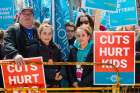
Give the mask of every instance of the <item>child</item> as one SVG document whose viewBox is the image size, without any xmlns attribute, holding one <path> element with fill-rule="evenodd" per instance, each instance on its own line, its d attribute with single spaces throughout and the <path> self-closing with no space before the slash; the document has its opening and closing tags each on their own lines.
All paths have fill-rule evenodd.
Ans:
<svg viewBox="0 0 140 93">
<path fill-rule="evenodd" d="M 40 41 L 39 39 L 39 43 L 38 45 L 34 45 L 29 48 L 32 48 L 28 50 L 30 50 L 29 55 L 30 56 L 34 57 L 38 56 L 42 56 L 44 61 L 47 62 L 51 60 L 51 61 L 58 62 L 62 62 L 63 60 L 61 56 L 62 55 L 59 48 L 53 43 L 52 39 L 53 33 L 51 25 L 47 24 L 43 24 L 39 27 L 38 31 L 39 31 L 38 33 L 39 37 Z M 44 66 L 45 73 L 46 83 L 47 87 L 60 87 L 60 82 L 63 78 L 63 77 L 60 70 L 62 68 L 59 66 Z"/>
<path fill-rule="evenodd" d="M 76 31 L 76 41 L 78 42 L 75 42 L 74 46 L 75 47 L 70 50 L 69 61 L 72 62 L 93 62 L 93 41 L 91 40 L 92 32 L 91 28 L 88 26 L 83 25 L 79 27 L 78 27 Z M 93 66 L 85 66 L 77 65 L 75 66 L 69 66 L 68 70 L 69 72 L 69 78 L 70 84 L 74 87 L 91 87 L 93 84 Z"/>
</svg>

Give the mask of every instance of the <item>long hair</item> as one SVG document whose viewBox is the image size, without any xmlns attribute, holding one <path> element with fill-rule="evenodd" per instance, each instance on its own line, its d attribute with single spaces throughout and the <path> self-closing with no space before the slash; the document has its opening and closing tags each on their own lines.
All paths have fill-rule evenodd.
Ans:
<svg viewBox="0 0 140 93">
<path fill-rule="evenodd" d="M 86 15 L 82 15 L 78 17 L 76 25 L 76 28 L 81 26 L 80 22 L 80 18 L 83 17 L 87 17 L 89 22 L 89 23 L 90 26 L 93 32 L 94 28 L 94 24 L 93 20 L 89 15 L 85 14 Z"/>
</svg>

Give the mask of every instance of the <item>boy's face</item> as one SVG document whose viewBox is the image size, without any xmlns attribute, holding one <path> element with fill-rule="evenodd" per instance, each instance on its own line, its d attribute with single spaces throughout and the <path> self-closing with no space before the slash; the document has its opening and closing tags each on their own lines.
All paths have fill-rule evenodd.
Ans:
<svg viewBox="0 0 140 93">
<path fill-rule="evenodd" d="M 66 30 L 67 34 L 66 32 L 68 39 L 72 39 L 73 38 L 75 34 L 74 27 L 70 26 L 66 26 Z"/>
<path fill-rule="evenodd" d="M 52 32 L 50 27 L 45 27 L 41 33 L 40 34 L 40 38 L 42 42 L 46 45 L 48 45 L 52 38 Z"/>
</svg>

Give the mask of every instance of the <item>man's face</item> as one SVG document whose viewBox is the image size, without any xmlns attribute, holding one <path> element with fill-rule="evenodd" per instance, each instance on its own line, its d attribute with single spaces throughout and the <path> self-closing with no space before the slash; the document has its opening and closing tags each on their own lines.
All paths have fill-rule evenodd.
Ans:
<svg viewBox="0 0 140 93">
<path fill-rule="evenodd" d="M 66 30 L 68 39 L 72 39 L 74 37 L 75 31 L 74 32 L 74 27 L 70 26 L 66 26 Z"/>
<path fill-rule="evenodd" d="M 23 26 L 28 27 L 32 26 L 33 24 L 33 14 L 31 10 L 25 10 L 20 14 L 20 17 L 19 21 Z"/>
</svg>

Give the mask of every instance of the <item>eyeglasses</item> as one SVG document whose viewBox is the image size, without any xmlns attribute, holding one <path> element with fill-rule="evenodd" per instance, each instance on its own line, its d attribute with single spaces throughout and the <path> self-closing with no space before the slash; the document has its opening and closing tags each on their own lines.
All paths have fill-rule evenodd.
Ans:
<svg viewBox="0 0 140 93">
<path fill-rule="evenodd" d="M 67 32 L 74 32 L 74 30 L 67 30 Z"/>
<path fill-rule="evenodd" d="M 88 21 L 81 21 L 80 24 L 88 24 L 90 22 Z"/>
</svg>

